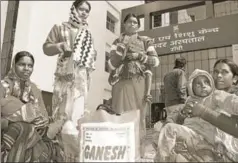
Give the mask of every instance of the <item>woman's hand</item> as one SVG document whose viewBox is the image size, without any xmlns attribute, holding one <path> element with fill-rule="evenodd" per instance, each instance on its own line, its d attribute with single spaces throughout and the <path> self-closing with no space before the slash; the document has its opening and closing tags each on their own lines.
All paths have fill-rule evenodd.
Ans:
<svg viewBox="0 0 238 163">
<path fill-rule="evenodd" d="M 63 57 L 66 58 L 71 56 L 72 54 L 72 50 L 71 49 L 66 42 L 62 42 L 60 45 L 61 48 L 63 52 Z"/>
<path fill-rule="evenodd" d="M 31 122 L 38 128 L 43 128 L 47 126 L 49 122 L 50 121 L 46 118 L 42 116 L 40 116 L 36 118 Z"/>
<path fill-rule="evenodd" d="M 72 51 L 65 51 L 63 55 L 64 58 L 67 58 L 71 56 L 72 55 Z"/>
<path fill-rule="evenodd" d="M 147 96 L 146 94 L 144 98 L 145 102 L 152 103 L 152 99 L 153 99 L 151 95 L 149 93 Z"/>
<path fill-rule="evenodd" d="M 199 117 L 204 113 L 206 109 L 204 105 L 200 104 L 196 101 L 190 101 L 186 103 L 184 109 L 180 112 L 183 114 L 188 116 L 189 117 Z"/>
<path fill-rule="evenodd" d="M 9 121 L 5 118 L 1 117 L 1 129 L 4 129 L 8 127 Z"/>
<path fill-rule="evenodd" d="M 139 54 L 137 53 L 127 53 L 126 58 L 126 59 L 131 60 L 137 60 L 139 58 Z"/>
</svg>

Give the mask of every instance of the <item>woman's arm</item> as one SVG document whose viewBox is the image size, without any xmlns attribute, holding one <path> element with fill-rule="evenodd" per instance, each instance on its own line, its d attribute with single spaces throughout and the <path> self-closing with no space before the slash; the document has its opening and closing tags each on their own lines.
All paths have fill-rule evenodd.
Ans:
<svg viewBox="0 0 238 163">
<path fill-rule="evenodd" d="M 153 44 L 153 40 L 148 37 L 144 37 L 145 41 L 146 54 L 142 53 L 141 54 L 140 52 L 138 57 L 141 62 L 151 67 L 155 67 L 159 66 L 160 61 L 159 60 L 158 55 L 155 49 Z"/>
<path fill-rule="evenodd" d="M 119 39 L 116 39 L 113 43 L 111 47 L 110 56 L 109 60 L 108 61 L 108 65 L 111 70 L 114 70 L 119 67 L 122 63 L 122 61 L 125 55 L 126 50 L 126 46 L 122 43 L 119 42 Z"/>
<path fill-rule="evenodd" d="M 187 102 L 185 105 L 185 106 L 183 111 L 190 116 L 195 117 L 199 117 L 215 126 L 216 127 L 233 136 L 237 138 L 238 138 L 238 115 L 233 114 L 225 114 L 211 109 L 206 107 L 203 105 L 196 102 Z"/>
<path fill-rule="evenodd" d="M 17 98 L 13 96 L 7 96 L 9 97 L 2 98 L 1 101 L 1 113 L 2 117 L 3 117 L 9 120 L 10 121 L 15 122 L 22 121 L 29 122 L 33 121 L 36 117 L 36 113 L 34 109 L 32 104 L 30 103 L 25 104 L 23 103 Z"/>
<path fill-rule="evenodd" d="M 48 35 L 44 44 L 43 45 L 43 51 L 46 55 L 51 56 L 53 56 L 63 52 L 64 50 L 64 46 L 68 45 L 64 42 L 59 42 L 61 41 L 60 38 L 60 26 L 58 25 L 54 25 Z"/>
<path fill-rule="evenodd" d="M 38 118 L 34 119 L 33 124 L 38 128 L 46 128 L 44 127 L 48 126 L 49 122 L 48 112 L 47 112 L 43 99 L 41 90 L 37 88 L 38 87 L 33 84 L 32 86 L 32 90 L 34 93 L 34 95 L 38 101 L 38 104 L 34 106 L 36 111 L 36 117 Z"/>
<path fill-rule="evenodd" d="M 35 111 L 33 110 L 28 110 L 28 108 L 29 104 L 24 104 L 19 98 L 15 98 L 17 97 L 11 95 L 12 85 L 11 81 L 9 80 L 2 80 L 0 85 L 1 89 L 1 97 L 0 101 L 1 107 L 1 117 L 8 119 L 10 121 L 16 122 L 19 121 L 24 121 L 29 122 L 33 120 L 35 113 Z"/>
<path fill-rule="evenodd" d="M 237 138 L 238 138 L 238 115 L 229 115 L 225 114 L 209 109 L 205 109 L 204 113 L 203 114 L 202 113 L 200 117 L 218 128 L 231 135 Z"/>
</svg>

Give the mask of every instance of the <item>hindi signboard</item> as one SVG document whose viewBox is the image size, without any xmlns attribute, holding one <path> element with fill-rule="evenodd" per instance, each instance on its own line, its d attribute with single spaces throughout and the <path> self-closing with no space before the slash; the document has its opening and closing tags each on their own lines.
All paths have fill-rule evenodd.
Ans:
<svg viewBox="0 0 238 163">
<path fill-rule="evenodd" d="M 140 35 L 145 35 L 151 37 L 154 41 L 154 45 L 159 55 L 163 55 L 171 53 L 177 53 L 181 52 L 199 50 L 212 48 L 226 46 L 230 46 L 238 43 L 238 14 L 233 14 L 235 15 L 230 15 L 217 18 L 201 20 L 172 26 L 158 28 L 147 31 L 140 32 Z"/>
</svg>

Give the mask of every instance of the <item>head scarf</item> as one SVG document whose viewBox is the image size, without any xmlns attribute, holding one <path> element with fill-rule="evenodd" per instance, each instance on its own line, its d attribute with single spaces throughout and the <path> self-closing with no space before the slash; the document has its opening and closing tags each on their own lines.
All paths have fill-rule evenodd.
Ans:
<svg viewBox="0 0 238 163">
<path fill-rule="evenodd" d="M 35 100 L 31 87 L 31 82 L 29 77 L 27 80 L 21 78 L 17 75 L 15 70 L 16 68 L 16 64 L 15 62 L 16 58 L 14 57 L 11 69 L 10 70 L 3 80 L 1 81 L 2 85 L 5 89 L 6 90 L 6 94 L 5 97 L 8 96 L 13 96 L 18 98 L 22 101 L 26 103 Z M 21 88 L 21 85 L 25 86 L 23 87 L 25 88 Z M 11 83 L 11 87 L 10 85 Z"/>
<path fill-rule="evenodd" d="M 95 70 L 95 62 L 97 53 L 96 52 L 94 48 L 92 35 L 90 31 L 87 28 L 88 25 L 86 19 L 84 19 L 80 18 L 78 13 L 74 5 L 72 5 L 71 8 L 70 18 L 69 19 L 68 24 L 72 24 L 71 25 L 80 29 L 77 34 L 74 40 L 73 47 L 72 52 L 73 50 L 72 58 L 78 67 L 85 67 L 90 69 L 91 70 Z M 69 40 L 69 35 L 66 29 L 64 32 L 63 32 L 66 38 L 66 40 Z M 73 68 L 69 68 L 69 71 L 67 71 L 67 74 L 71 74 L 73 72 L 71 72 Z M 73 65 L 71 62 L 67 62 L 70 64 L 69 67 Z M 70 41 L 65 41 L 68 42 Z"/>
<path fill-rule="evenodd" d="M 70 9 L 70 15 L 69 20 L 68 22 L 75 27 L 80 28 L 80 26 L 87 26 L 88 24 L 86 19 L 84 19 L 80 18 L 78 12 L 77 12 L 75 7 L 73 4 Z"/>
<path fill-rule="evenodd" d="M 193 81 L 195 78 L 202 75 L 207 77 L 209 80 L 211 85 L 212 91 L 213 92 L 215 91 L 215 86 L 214 81 L 211 75 L 206 71 L 198 69 L 196 69 L 190 76 L 188 82 L 188 90 L 189 96 L 193 97 L 194 98 L 200 98 L 195 95 L 194 94 L 192 87 Z M 211 93 L 207 96 L 210 96 L 212 93 Z M 201 98 L 203 98 L 202 96 Z"/>
</svg>

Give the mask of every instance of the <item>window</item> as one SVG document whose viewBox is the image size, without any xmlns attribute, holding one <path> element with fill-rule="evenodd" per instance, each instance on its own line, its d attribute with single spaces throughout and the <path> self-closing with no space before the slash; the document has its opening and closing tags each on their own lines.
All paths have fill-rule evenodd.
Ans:
<svg viewBox="0 0 238 163">
<path fill-rule="evenodd" d="M 186 9 L 182 9 L 177 11 L 178 13 L 177 17 L 178 21 L 177 24 L 181 24 L 185 23 L 192 22 L 200 20 L 202 20 L 206 19 L 206 5 L 204 4 L 200 4 L 197 6 L 191 7 Z"/>
<path fill-rule="evenodd" d="M 106 28 L 112 32 L 115 33 L 115 28 L 116 22 L 112 15 L 109 13 L 107 15 Z"/>
<path fill-rule="evenodd" d="M 110 71 L 109 67 L 108 66 L 108 61 L 110 57 L 109 52 L 106 52 L 105 55 L 105 71 L 109 73 Z"/>
<path fill-rule="evenodd" d="M 163 13 L 162 16 L 162 25 L 160 26 L 165 27 L 170 25 L 170 19 L 171 21 L 170 14 L 168 11 L 167 13 Z"/>
<path fill-rule="evenodd" d="M 220 1 L 214 1 L 214 11 L 215 17 L 219 17 L 227 15 L 236 14 L 238 13 L 238 1 L 226 1 L 222 0 L 224 1 L 218 0 Z"/>
<path fill-rule="evenodd" d="M 139 27 L 138 31 L 144 31 L 144 20 L 145 22 L 144 17 L 139 17 L 140 25 L 140 29 Z"/>
<path fill-rule="evenodd" d="M 154 28 L 161 27 L 162 23 L 162 15 L 160 14 L 156 14 L 152 16 L 152 28 Z"/>
</svg>

